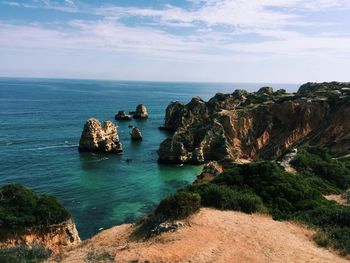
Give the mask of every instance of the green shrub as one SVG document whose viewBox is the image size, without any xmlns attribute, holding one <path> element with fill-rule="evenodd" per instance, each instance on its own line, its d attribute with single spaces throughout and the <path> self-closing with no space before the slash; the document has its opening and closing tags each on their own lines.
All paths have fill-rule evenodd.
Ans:
<svg viewBox="0 0 350 263">
<path fill-rule="evenodd" d="M 38 263 L 42 262 L 50 257 L 51 253 L 51 251 L 47 249 L 40 245 L 35 244 L 31 247 L 26 246 L 22 245 L 18 246 L 12 248 L 0 249 L 0 262 L 3 263 Z"/>
<path fill-rule="evenodd" d="M 327 150 L 327 149 L 316 147 L 305 147 L 300 149 L 295 159 L 291 163 L 296 170 L 304 177 L 315 177 L 324 179 L 323 187 L 322 192 L 326 192 L 330 190 L 330 188 L 326 189 L 329 184 L 332 188 L 336 187 L 342 190 L 347 189 L 350 185 L 350 171 L 345 163 L 336 159 L 332 159 Z M 337 191 L 334 191 L 335 194 Z"/>
<path fill-rule="evenodd" d="M 319 177 L 313 176 L 309 177 L 305 177 L 305 181 L 314 189 L 318 190 L 320 192 L 325 195 L 334 194 L 339 194 L 343 192 L 343 190 L 339 189 L 334 183 L 330 183 L 330 182 Z"/>
<path fill-rule="evenodd" d="M 267 210 L 275 219 L 281 220 L 290 219 L 305 223 L 320 230 L 314 239 L 318 244 L 335 248 L 345 255 L 350 253 L 350 207 L 338 205 L 333 201 L 326 200 L 322 194 L 329 193 L 340 193 L 344 188 L 349 186 L 349 179 L 350 173 L 345 163 L 331 158 L 327 151 L 314 148 L 306 148 L 301 150 L 293 163 L 301 176 L 288 173 L 274 161 L 266 161 L 247 164 L 233 164 L 227 168 L 210 183 L 198 186 L 192 185 L 180 190 L 177 194 L 162 201 L 158 207 L 156 213 L 161 213 L 169 217 L 186 217 L 194 206 L 197 211 L 200 203 L 204 206 L 240 211 L 250 213 Z"/>
<path fill-rule="evenodd" d="M 350 227 L 330 227 L 326 228 L 321 229 L 323 230 L 318 231 L 314 238 L 315 242 L 319 245 L 323 247 L 331 247 L 334 249 L 339 250 L 342 255 L 345 256 L 349 254 L 350 254 Z"/>
<path fill-rule="evenodd" d="M 322 200 L 323 198 L 320 192 L 310 187 L 308 183 L 303 178 L 295 176 L 284 171 L 280 166 L 273 162 L 260 162 L 256 163 L 239 165 L 234 165 L 231 169 L 227 170 L 213 181 L 214 184 L 225 185 L 239 189 L 245 189 L 254 193 L 261 198 L 263 202 L 273 216 L 278 219 L 288 219 L 292 213 L 301 210 L 311 209 L 315 205 L 314 200 Z"/>
<path fill-rule="evenodd" d="M 70 214 L 58 201 L 55 197 L 47 195 L 39 195 L 19 184 L 10 184 L 0 188 L 0 196 L 1 200 L 0 205 L 0 228 L 9 229 L 16 229 L 25 227 L 40 226 L 45 226 L 60 223 L 70 218 Z"/>
<path fill-rule="evenodd" d="M 114 262 L 114 256 L 113 256 L 109 253 L 103 250 L 92 250 L 88 252 L 84 259 L 84 260 L 86 263 L 90 263 L 105 262 L 105 263 L 110 262 Z"/>
<path fill-rule="evenodd" d="M 194 213 L 198 211 L 200 207 L 201 199 L 199 195 L 195 193 L 179 192 L 161 201 L 157 208 L 155 212 L 157 215 L 165 217 L 167 219 L 181 219 L 185 218 Z"/>
<path fill-rule="evenodd" d="M 217 185 L 229 187 L 235 189 L 243 189 L 246 191 L 254 193 L 262 199 L 264 204 L 275 219 L 290 219 L 299 221 L 318 228 L 320 231 L 315 240 L 321 245 L 330 246 L 340 251 L 344 254 L 350 254 L 350 207 L 346 206 L 342 206 L 327 200 L 322 195 L 320 190 L 331 189 L 332 184 L 321 178 L 315 177 L 297 176 L 287 173 L 279 166 L 273 162 L 259 162 L 250 164 L 238 165 L 234 165 L 216 178 L 212 183 Z M 331 178 L 334 183 L 339 180 L 334 173 Z M 319 155 L 322 160 L 326 160 L 327 155 Z M 344 178 L 344 173 L 339 173 L 338 176 Z"/>
<path fill-rule="evenodd" d="M 196 187 L 188 188 L 188 190 L 199 194 L 201 198 L 201 205 L 209 207 L 214 207 L 220 209 L 241 211 L 247 213 L 252 213 L 264 210 L 263 209 L 263 203 L 259 197 L 251 193 L 236 190 L 224 185 L 209 184 Z"/>
</svg>

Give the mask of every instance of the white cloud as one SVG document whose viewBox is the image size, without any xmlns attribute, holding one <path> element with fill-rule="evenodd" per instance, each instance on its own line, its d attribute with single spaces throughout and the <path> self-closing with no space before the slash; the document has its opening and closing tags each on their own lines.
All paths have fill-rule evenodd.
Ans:
<svg viewBox="0 0 350 263">
<path fill-rule="evenodd" d="M 4 21 L 0 23 L 0 49 L 23 50 L 42 49 L 55 51 L 60 50 L 72 50 L 78 52 L 84 50 L 96 52 L 110 52 L 114 54 L 126 54 L 130 56 L 143 56 L 160 60 L 211 63 L 225 63 L 230 62 L 255 64 L 262 61 L 309 60 L 324 61 L 324 65 L 329 64 L 335 65 L 339 62 L 350 61 L 350 32 L 333 32 L 326 29 L 333 25 L 324 15 L 317 23 L 308 17 L 311 13 L 346 10 L 350 8 L 349 0 L 197 0 L 187 0 L 193 3 L 193 8 L 186 9 L 181 7 L 168 5 L 161 8 L 148 8 L 109 6 L 96 7 L 79 5 L 78 1 L 66 0 L 59 4 L 55 1 L 42 0 L 33 2 L 25 5 L 21 2 L 3 1 L 3 4 L 33 8 L 53 9 L 63 12 L 69 12 L 73 16 L 77 13 L 87 13 L 99 16 L 99 20 L 91 20 L 73 19 L 66 21 L 61 21 L 61 25 L 55 28 L 46 26 L 42 24 L 13 24 Z M 131 26 L 123 22 L 123 18 L 134 18 L 138 18 L 136 23 Z M 311 32 L 316 26 L 318 30 L 310 34 L 306 34 L 304 28 Z M 185 33 L 181 30 L 189 30 L 190 33 Z"/>
</svg>

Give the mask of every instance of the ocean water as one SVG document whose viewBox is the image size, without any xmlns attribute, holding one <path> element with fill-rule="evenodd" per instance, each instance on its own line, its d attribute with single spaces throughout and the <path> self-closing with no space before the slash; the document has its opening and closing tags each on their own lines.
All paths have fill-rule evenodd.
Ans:
<svg viewBox="0 0 350 263">
<path fill-rule="evenodd" d="M 195 95 L 207 100 L 217 92 L 231 92 L 238 88 L 254 91 L 267 84 L 237 84 L 184 83 L 137 82 L 113 81 L 0 78 L 0 185 L 15 182 L 22 183 L 38 192 L 55 195 L 71 213 L 76 224 L 81 237 L 85 239 L 97 233 L 99 229 L 134 221 L 143 214 L 152 211 L 161 199 L 183 186 L 192 182 L 202 167 L 186 165 L 181 167 L 174 165 L 157 165 L 157 150 L 162 140 L 168 136 L 166 132 L 160 131 L 157 127 L 163 124 L 165 109 L 170 102 L 176 100 L 186 103 Z M 114 120 L 115 113 L 119 110 L 132 111 L 139 103 L 144 103 L 148 109 L 150 116 L 148 120 L 117 122 L 119 135 L 124 151 L 123 155 L 79 153 L 77 147 L 84 123 L 89 117 L 95 117 L 101 120 Z M 141 129 L 144 139 L 140 142 L 131 142 L 128 125 L 134 125 Z M 298 88 L 298 84 L 279 84 L 271 86 L 294 91 Z M 126 164 L 125 158 L 132 158 L 132 162 Z"/>
</svg>

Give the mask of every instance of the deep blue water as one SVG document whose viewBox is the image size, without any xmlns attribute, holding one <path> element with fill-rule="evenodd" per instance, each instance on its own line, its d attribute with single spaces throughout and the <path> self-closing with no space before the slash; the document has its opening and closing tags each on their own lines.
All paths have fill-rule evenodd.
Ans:
<svg viewBox="0 0 350 263">
<path fill-rule="evenodd" d="M 41 193 L 54 194 L 72 214 L 81 237 L 86 238 L 98 232 L 98 228 L 106 228 L 127 222 L 132 222 L 144 213 L 151 211 L 160 200 L 180 187 L 193 181 L 201 167 L 191 166 L 161 165 L 157 164 L 157 150 L 160 143 L 167 135 L 156 128 L 163 123 L 165 108 L 171 101 L 178 100 L 186 103 L 195 95 L 207 100 L 217 92 L 231 92 L 238 87 L 253 91 L 267 84 L 231 84 L 173 83 L 110 81 L 0 78 L 0 185 L 12 182 L 19 182 Z M 119 110 L 132 111 L 139 103 L 144 103 L 148 109 L 150 116 L 148 120 L 117 123 L 119 135 L 124 151 L 123 156 L 83 154 L 78 153 L 77 146 L 84 123 L 89 117 L 95 117 L 101 120 L 114 120 L 114 114 Z M 128 124 L 141 128 L 144 137 L 144 141 L 134 143 L 130 141 Z M 299 85 L 272 85 L 277 88 L 285 88 L 290 91 L 295 91 Z M 125 158 L 131 158 L 134 162 L 126 163 Z"/>
</svg>

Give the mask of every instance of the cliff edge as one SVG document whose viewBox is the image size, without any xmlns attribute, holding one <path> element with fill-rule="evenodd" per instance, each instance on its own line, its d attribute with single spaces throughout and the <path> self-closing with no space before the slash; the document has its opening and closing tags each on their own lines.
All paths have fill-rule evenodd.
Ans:
<svg viewBox="0 0 350 263">
<path fill-rule="evenodd" d="M 243 90 L 237 90 L 230 94 L 218 93 L 207 102 L 198 97 L 192 99 L 188 104 L 184 105 L 178 102 L 173 102 L 166 108 L 165 122 L 162 128 L 173 132 L 172 136 L 162 142 L 158 151 L 159 162 L 168 163 L 193 163 L 198 164 L 213 160 L 219 161 L 225 159 L 237 161 L 242 160 L 252 161 L 262 159 L 270 159 L 281 155 L 291 148 L 305 143 L 326 146 L 334 153 L 345 154 L 350 148 L 350 83 L 330 82 L 332 83 L 309 83 L 302 85 L 297 93 L 288 93 L 284 90 L 273 91 L 271 87 L 265 87 L 256 92 L 250 93 Z"/>
<path fill-rule="evenodd" d="M 315 262 L 319 263 L 334 262 L 348 262 L 347 260 L 323 248 L 318 247 L 311 239 L 315 232 L 302 226 L 292 223 L 275 221 L 268 216 L 256 214 L 251 215 L 230 211 L 222 211 L 206 208 L 202 208 L 200 212 L 181 222 L 183 226 L 175 232 L 167 232 L 147 240 L 140 240 L 134 239 L 132 234 L 135 229 L 134 225 L 124 225 L 111 228 L 102 232 L 90 239 L 85 241 L 79 246 L 61 255 L 61 262 L 73 263 L 84 262 L 95 262 L 88 259 L 101 259 L 101 262 L 221 262 L 264 262 L 268 263 L 275 262 Z M 53 257 L 49 262 L 56 262 Z"/>
</svg>

